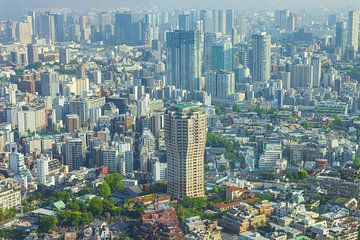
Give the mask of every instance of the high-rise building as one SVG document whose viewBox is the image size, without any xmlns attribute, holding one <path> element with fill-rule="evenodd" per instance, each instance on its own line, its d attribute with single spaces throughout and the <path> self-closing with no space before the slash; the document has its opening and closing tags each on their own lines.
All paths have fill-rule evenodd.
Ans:
<svg viewBox="0 0 360 240">
<path fill-rule="evenodd" d="M 69 113 L 71 114 L 75 114 L 79 116 L 80 122 L 82 124 L 86 123 L 96 117 L 94 114 L 101 114 L 101 108 L 105 103 L 105 98 L 101 97 L 90 97 L 88 98 L 80 98 L 72 99 L 70 102 L 69 109 Z M 100 118 L 100 115 L 96 116 Z"/>
<path fill-rule="evenodd" d="M 38 48 L 36 45 L 30 44 L 27 46 L 28 62 L 29 64 L 33 64 L 38 62 L 39 61 Z"/>
<path fill-rule="evenodd" d="M 234 27 L 234 10 L 232 9 L 227 9 L 226 12 L 226 34 L 230 35 L 230 33 L 231 35 Z"/>
<path fill-rule="evenodd" d="M 335 14 L 332 14 L 328 15 L 328 17 L 327 22 L 328 26 L 335 26 L 335 25 L 337 21 L 337 15 Z"/>
<path fill-rule="evenodd" d="M 209 71 L 206 75 L 206 83 L 205 88 L 207 92 L 211 95 L 213 101 L 218 100 L 216 99 L 229 100 L 234 93 L 235 95 L 235 76 L 234 72 L 228 71 Z"/>
<path fill-rule="evenodd" d="M 176 31 L 167 33 L 167 39 L 166 43 L 167 47 L 167 85 L 173 85 L 180 89 L 193 90 L 200 90 L 200 84 L 202 72 L 203 58 L 203 34 L 197 31 Z"/>
<path fill-rule="evenodd" d="M 46 113 L 45 106 L 41 105 L 37 105 L 39 106 L 24 106 L 19 110 L 17 115 L 18 119 L 18 129 L 19 133 L 21 136 L 26 135 L 30 132 L 39 131 L 45 128 L 46 128 L 47 124 L 46 119 Z"/>
<path fill-rule="evenodd" d="M 15 105 L 17 102 L 17 98 L 16 94 L 17 90 L 17 85 L 15 84 L 9 84 L 8 90 L 9 102 L 11 105 Z"/>
<path fill-rule="evenodd" d="M 63 14 L 52 14 L 54 19 L 54 20 L 55 38 L 57 42 L 64 42 L 65 40 L 65 18 Z"/>
<path fill-rule="evenodd" d="M 183 103 L 174 105 L 165 112 L 165 141 L 166 147 L 168 168 L 167 172 L 168 186 L 168 194 L 173 198 L 179 199 L 186 196 L 191 197 L 204 197 L 204 158 L 206 139 L 206 113 L 196 105 Z"/>
<path fill-rule="evenodd" d="M 69 171 L 78 170 L 83 166 L 83 144 L 81 139 L 80 138 L 76 138 L 74 139 L 70 139 L 66 140 L 65 147 L 65 164 L 69 167 Z"/>
<path fill-rule="evenodd" d="M 178 29 L 180 30 L 187 31 L 191 30 L 190 17 L 190 15 L 188 14 L 179 14 L 178 19 Z"/>
<path fill-rule="evenodd" d="M 347 39 L 346 34 L 346 30 L 344 22 L 340 22 L 336 23 L 336 28 L 335 43 L 336 47 L 341 48 L 344 52 L 346 45 Z"/>
<path fill-rule="evenodd" d="M 218 42 L 213 45 L 212 60 L 212 70 L 218 70 L 231 71 L 232 69 L 233 63 L 232 59 L 233 61 L 232 45 L 230 41 L 225 41 L 221 42 Z"/>
<path fill-rule="evenodd" d="M 348 17 L 348 41 L 348 45 L 354 52 L 358 52 L 359 44 L 359 27 L 360 15 L 360 11 L 358 10 L 353 10 L 355 11 L 350 11 Z"/>
<path fill-rule="evenodd" d="M 75 131 L 75 130 L 79 130 L 81 127 L 80 123 L 79 116 L 75 114 L 70 114 L 66 115 L 66 122 L 67 132 L 71 133 Z"/>
<path fill-rule="evenodd" d="M 17 23 L 16 28 L 16 37 L 18 41 L 19 42 L 23 44 L 31 44 L 32 42 L 32 37 L 33 33 L 32 22 L 33 20 L 31 16 L 26 16 L 26 18 L 24 21 L 20 22 Z"/>
<path fill-rule="evenodd" d="M 315 55 L 312 57 L 313 75 L 313 86 L 314 88 L 318 88 L 320 87 L 321 77 L 321 70 L 322 66 L 321 61 L 321 55 Z"/>
<path fill-rule="evenodd" d="M 102 150 L 102 155 L 103 165 L 108 167 L 109 171 L 110 172 L 112 173 L 117 171 L 118 167 L 118 163 L 119 159 L 118 154 L 118 150 L 115 148 L 111 148 L 111 147 Z"/>
<path fill-rule="evenodd" d="M 9 166 L 12 171 L 17 174 L 18 174 L 25 170 L 26 168 L 25 164 L 24 155 L 21 153 L 17 152 L 16 148 L 12 148 L 14 149 L 11 149 L 11 153 L 9 155 Z"/>
<path fill-rule="evenodd" d="M 311 65 L 302 64 L 298 64 L 296 65 L 291 65 L 290 64 L 289 69 L 291 76 L 291 88 L 308 88 L 313 86 L 313 66 Z"/>
<path fill-rule="evenodd" d="M 41 73 L 41 95 L 44 96 L 50 96 L 53 100 L 56 96 L 58 92 L 59 94 L 59 77 L 57 73 L 50 69 L 48 71 Z"/>
<path fill-rule="evenodd" d="M 86 65 L 83 63 L 79 65 L 76 69 L 76 76 L 78 79 L 85 80 L 86 78 Z"/>
<path fill-rule="evenodd" d="M 132 32 L 132 14 L 129 12 L 122 12 L 124 13 L 119 13 L 115 15 L 115 42 L 119 44 L 126 44 L 130 43 Z"/>
<path fill-rule="evenodd" d="M 65 65 L 70 63 L 70 50 L 67 48 L 62 48 L 59 50 L 59 54 L 60 62 L 61 64 Z"/>
<path fill-rule="evenodd" d="M 288 29 L 287 28 L 287 20 L 289 16 L 290 13 L 289 10 L 279 10 L 275 12 L 275 21 L 278 27 L 282 30 Z"/>
<path fill-rule="evenodd" d="M 203 73 L 207 71 L 212 69 L 213 59 L 213 46 L 216 41 L 216 37 L 215 33 L 205 33 L 204 36 L 204 48 L 203 55 L 204 53 L 203 69 Z"/>
<path fill-rule="evenodd" d="M 266 35 L 266 33 L 261 33 L 263 34 L 253 35 L 252 38 L 252 43 L 253 47 L 252 52 L 252 76 L 254 81 L 260 82 L 264 82 L 270 80 L 271 74 L 271 37 L 270 35 Z"/>
<path fill-rule="evenodd" d="M 287 21 L 286 28 L 287 32 L 294 32 L 296 28 L 296 15 L 294 13 L 290 13 L 287 19 Z"/>
<path fill-rule="evenodd" d="M 49 157 L 47 156 L 42 156 L 36 160 L 36 170 L 38 181 L 42 184 L 46 184 L 46 178 L 49 173 Z"/>
</svg>

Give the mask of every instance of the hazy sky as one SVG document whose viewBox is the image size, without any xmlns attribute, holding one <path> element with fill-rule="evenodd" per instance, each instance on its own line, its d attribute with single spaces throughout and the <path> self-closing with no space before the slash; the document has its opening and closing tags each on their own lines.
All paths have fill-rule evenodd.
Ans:
<svg viewBox="0 0 360 240">
<path fill-rule="evenodd" d="M 259 9 L 270 8 L 274 9 L 283 8 L 322 8 L 335 9 L 354 8 L 360 6 L 360 0 L 0 0 L 0 18 L 3 18 L 22 14 L 26 8 L 49 7 L 60 7 L 83 8 L 89 8 L 93 7 L 100 8 L 112 8 L 127 7 L 132 8 L 141 6 L 144 7 L 154 7 L 174 9 L 175 8 L 224 8 L 228 7 L 237 8 L 254 8 Z"/>
</svg>

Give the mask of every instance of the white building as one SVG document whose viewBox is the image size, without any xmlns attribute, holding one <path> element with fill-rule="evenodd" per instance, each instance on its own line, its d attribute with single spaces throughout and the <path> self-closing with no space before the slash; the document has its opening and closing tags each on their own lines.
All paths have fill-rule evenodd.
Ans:
<svg viewBox="0 0 360 240">
<path fill-rule="evenodd" d="M 259 162 L 259 167 L 260 169 L 269 170 L 274 170 L 274 168 L 277 164 L 277 163 L 281 162 L 282 158 L 282 148 L 281 143 L 266 143 L 263 154 L 261 156 Z"/>
<path fill-rule="evenodd" d="M 10 169 L 16 173 L 17 175 L 26 169 L 25 165 L 24 156 L 23 154 L 19 153 L 13 148 L 11 153 L 9 155 L 9 161 Z"/>
<path fill-rule="evenodd" d="M 47 179 L 46 178 L 49 173 L 49 156 L 41 156 L 40 158 L 36 160 L 36 172 L 38 180 L 41 184 L 45 184 L 47 183 Z"/>
<path fill-rule="evenodd" d="M 156 160 L 152 162 L 152 173 L 153 181 L 157 182 L 162 180 L 166 180 L 167 178 L 167 163 L 165 162 L 160 162 L 157 158 Z"/>
</svg>

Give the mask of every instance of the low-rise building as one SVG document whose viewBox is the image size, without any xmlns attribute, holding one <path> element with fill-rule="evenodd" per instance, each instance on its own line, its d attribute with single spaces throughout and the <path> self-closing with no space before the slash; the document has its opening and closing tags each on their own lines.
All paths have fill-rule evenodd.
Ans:
<svg viewBox="0 0 360 240">
<path fill-rule="evenodd" d="M 4 180 L 0 182 L 0 208 L 4 209 L 15 208 L 21 206 L 21 193 L 20 186 L 5 180 Z"/>
</svg>

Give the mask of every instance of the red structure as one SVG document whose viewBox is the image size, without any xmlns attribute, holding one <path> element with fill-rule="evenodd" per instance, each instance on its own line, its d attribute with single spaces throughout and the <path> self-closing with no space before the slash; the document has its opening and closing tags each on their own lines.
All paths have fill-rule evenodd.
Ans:
<svg viewBox="0 0 360 240">
<path fill-rule="evenodd" d="M 165 239 L 184 239 L 184 234 L 180 228 L 177 214 L 175 209 L 166 204 L 154 204 L 149 210 L 145 211 L 141 218 L 141 225 L 139 229 L 140 234 L 142 239 L 150 240 Z"/>
</svg>

